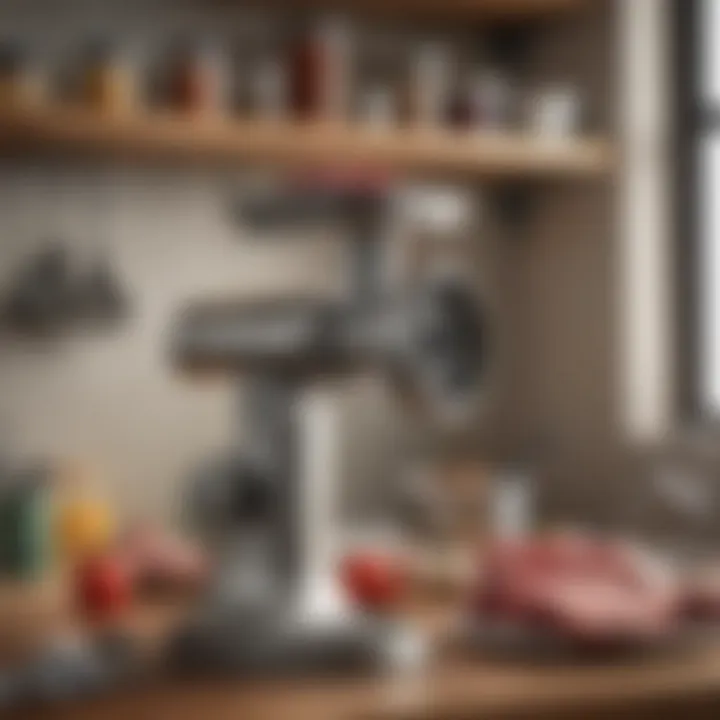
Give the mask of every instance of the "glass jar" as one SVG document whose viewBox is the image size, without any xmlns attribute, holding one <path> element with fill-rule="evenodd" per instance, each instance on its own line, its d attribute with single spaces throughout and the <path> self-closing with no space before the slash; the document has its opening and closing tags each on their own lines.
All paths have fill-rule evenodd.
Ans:
<svg viewBox="0 0 720 720">
<path fill-rule="evenodd" d="M 297 118 L 308 120 L 316 120 L 320 119 L 341 120 L 346 118 L 348 109 L 350 89 L 350 34 L 345 23 L 337 19 L 333 18 L 325 20 L 299 37 L 293 44 L 290 59 L 290 92 L 292 109 Z"/>
<path fill-rule="evenodd" d="M 121 53 L 112 43 L 105 41 L 97 41 L 90 46 L 84 59 L 81 86 L 81 97 L 83 104 L 92 109 L 111 113 L 132 111 L 136 109 L 136 86 L 135 79 L 128 57 Z"/>
<path fill-rule="evenodd" d="M 408 81 L 407 94 L 407 115 L 410 124 L 425 128 L 438 128 L 444 124 L 452 98 L 453 59 L 445 45 L 433 42 L 425 42 L 418 47 L 413 61 L 411 75 Z"/>
<path fill-rule="evenodd" d="M 212 45 L 203 43 L 190 43 L 180 47 L 176 53 L 171 72 L 169 94 L 170 105 L 174 110 L 199 115 L 213 115 L 222 113 L 226 108 L 226 75 L 220 51 Z"/>
</svg>

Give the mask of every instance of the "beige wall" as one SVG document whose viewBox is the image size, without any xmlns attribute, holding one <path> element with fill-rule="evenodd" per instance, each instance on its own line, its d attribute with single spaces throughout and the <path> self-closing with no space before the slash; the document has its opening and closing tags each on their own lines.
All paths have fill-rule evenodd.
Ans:
<svg viewBox="0 0 720 720">
<path fill-rule="evenodd" d="M 343 263 L 339 244 L 310 239 L 301 246 L 289 240 L 271 245 L 249 241 L 229 224 L 225 206 L 230 185 L 217 176 L 92 172 L 83 175 L 66 169 L 39 168 L 31 172 L 26 169 L 5 169 L 0 175 L 1 267 L 4 278 L 46 238 L 60 235 L 80 258 L 106 251 L 131 292 L 133 317 L 122 329 L 96 338 L 73 338 L 39 347 L 4 339 L 0 360 L 0 426 L 20 453 L 91 457 L 106 470 L 118 500 L 131 510 L 163 510 L 172 499 L 171 489 L 192 464 L 212 449 L 229 440 L 231 415 L 237 401 L 228 384 L 194 385 L 171 374 L 167 356 L 167 331 L 172 314 L 186 298 L 211 293 L 231 292 L 237 295 L 331 290 L 342 281 Z M 100 213 L 92 205 L 103 204 Z"/>
</svg>

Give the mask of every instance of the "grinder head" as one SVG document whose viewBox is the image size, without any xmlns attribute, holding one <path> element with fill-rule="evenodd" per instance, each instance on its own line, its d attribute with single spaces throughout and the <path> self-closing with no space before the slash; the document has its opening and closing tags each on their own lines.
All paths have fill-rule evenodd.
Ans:
<svg viewBox="0 0 720 720">
<path fill-rule="evenodd" d="M 327 375 L 346 375 L 377 369 L 384 373 L 404 397 L 412 399 L 436 416 L 468 410 L 474 405 L 483 382 L 487 353 L 487 332 L 485 319 L 473 288 L 453 277 L 428 282 L 411 294 L 358 307 L 347 303 L 285 300 L 261 303 L 199 303 L 187 308 L 176 325 L 174 337 L 174 361 L 184 371 L 214 371 L 232 375 L 245 373 L 287 376 L 302 384 Z"/>
</svg>

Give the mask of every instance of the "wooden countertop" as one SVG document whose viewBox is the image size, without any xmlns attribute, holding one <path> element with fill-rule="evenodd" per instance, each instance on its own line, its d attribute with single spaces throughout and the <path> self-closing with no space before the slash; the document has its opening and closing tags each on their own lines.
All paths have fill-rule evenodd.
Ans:
<svg viewBox="0 0 720 720">
<path fill-rule="evenodd" d="M 618 664 L 557 665 L 510 662 L 501 663 L 442 651 L 420 675 L 393 678 L 227 681 L 153 679 L 139 687 L 81 702 L 67 703 L 19 713 L 16 717 L 50 720 L 145 719 L 260 720 L 341 720 L 345 718 L 366 718 L 376 720 L 398 720 L 472 718 L 610 718 L 717 717 L 720 710 L 720 633 L 716 644 L 708 637 L 696 644 Z M 31 594 L 15 592 L 15 621 L 6 598 L 0 605 L 0 647 L 6 648 L 8 635 L 21 636 L 21 625 L 42 633 L 43 623 L 33 620 Z M 158 638 L 182 611 L 180 606 L 161 607 L 141 606 L 132 615 L 131 628 L 146 639 Z M 452 616 L 441 607 L 417 613 L 417 620 L 433 635 L 442 634 Z M 36 617 L 51 617 L 46 608 Z"/>
</svg>

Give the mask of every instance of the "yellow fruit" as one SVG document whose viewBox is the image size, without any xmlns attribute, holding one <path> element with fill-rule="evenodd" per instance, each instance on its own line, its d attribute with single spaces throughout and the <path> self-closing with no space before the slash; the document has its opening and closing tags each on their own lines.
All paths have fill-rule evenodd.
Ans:
<svg viewBox="0 0 720 720">
<path fill-rule="evenodd" d="M 59 544 L 62 551 L 69 559 L 78 560 L 106 549 L 112 538 L 114 527 L 112 514 L 108 506 L 101 502 L 90 500 L 75 500 L 60 511 L 59 528 Z"/>
</svg>

